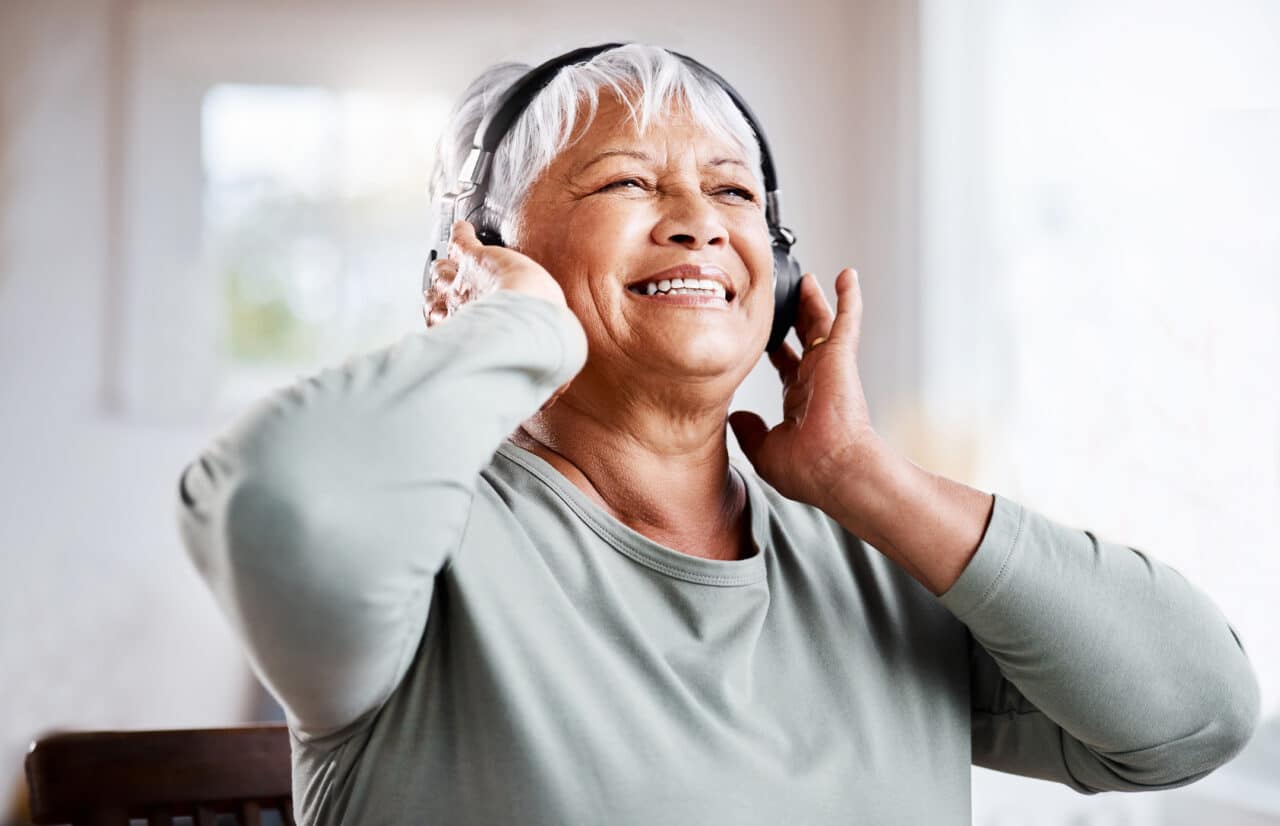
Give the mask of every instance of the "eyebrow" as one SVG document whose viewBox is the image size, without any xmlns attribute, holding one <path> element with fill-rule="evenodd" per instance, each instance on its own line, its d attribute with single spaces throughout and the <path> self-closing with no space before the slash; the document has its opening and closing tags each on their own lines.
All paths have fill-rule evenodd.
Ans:
<svg viewBox="0 0 1280 826">
<path fill-rule="evenodd" d="M 613 157 L 621 156 L 634 158 L 646 162 L 652 162 L 653 158 L 646 153 L 633 150 L 616 149 L 602 152 L 578 169 L 576 173 L 580 174 L 596 164 Z"/>
<path fill-rule="evenodd" d="M 575 174 L 581 174 L 596 164 L 610 158 L 620 156 L 633 158 L 648 163 L 652 163 L 654 158 L 646 153 L 634 150 L 616 149 L 605 151 L 596 156 L 577 170 Z M 729 157 L 719 157 L 706 162 L 704 166 L 716 167 L 730 164 L 740 166 L 745 170 L 750 171 L 746 163 L 738 159 Z"/>
</svg>

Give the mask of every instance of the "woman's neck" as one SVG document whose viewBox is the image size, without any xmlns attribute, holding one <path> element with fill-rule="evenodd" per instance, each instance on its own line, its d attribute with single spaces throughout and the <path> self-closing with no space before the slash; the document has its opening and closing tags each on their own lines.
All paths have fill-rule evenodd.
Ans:
<svg viewBox="0 0 1280 826">
<path fill-rule="evenodd" d="M 747 520 L 746 489 L 730 468 L 725 440 L 725 409 L 710 409 L 693 416 L 687 410 L 678 415 L 633 404 L 601 415 L 568 393 L 548 409 L 528 419 L 511 437 L 513 442 L 543 458 L 586 495 L 620 521 L 655 542 L 690 555 L 716 559 L 740 559 L 754 552 Z"/>
</svg>

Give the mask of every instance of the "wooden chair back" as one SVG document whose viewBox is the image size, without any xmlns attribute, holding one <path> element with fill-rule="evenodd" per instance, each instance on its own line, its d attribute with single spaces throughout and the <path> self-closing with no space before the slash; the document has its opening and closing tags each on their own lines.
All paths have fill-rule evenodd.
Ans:
<svg viewBox="0 0 1280 826">
<path fill-rule="evenodd" d="M 261 826 L 264 814 L 275 810 L 283 826 L 295 826 L 292 813 L 290 744 L 287 728 L 281 724 L 233 728 L 190 730 L 56 733 L 35 741 L 25 760 L 32 823 L 39 824 L 72 824 L 76 826 L 128 826 L 131 819 L 144 821 L 150 826 L 173 823 L 176 817 L 198 826 L 224 826 L 228 823 Z"/>
</svg>

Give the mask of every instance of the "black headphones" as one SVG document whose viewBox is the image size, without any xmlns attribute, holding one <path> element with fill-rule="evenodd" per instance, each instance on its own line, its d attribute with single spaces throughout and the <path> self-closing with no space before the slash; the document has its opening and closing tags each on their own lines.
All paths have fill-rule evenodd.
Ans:
<svg viewBox="0 0 1280 826">
<path fill-rule="evenodd" d="M 470 217 L 484 205 L 492 160 L 500 142 L 536 95 L 565 67 L 587 62 L 599 54 L 625 44 L 609 43 L 574 50 L 547 61 L 531 70 L 505 93 L 496 111 L 480 123 L 472 149 L 462 167 L 456 189 L 441 196 L 440 236 L 431 251 L 423 281 L 424 292 L 430 288 L 430 263 L 448 251 L 451 226 L 459 214 Z M 772 328 L 766 350 L 771 351 L 780 345 L 795 322 L 798 306 L 798 293 L 802 270 L 790 251 L 796 239 L 794 233 L 780 223 L 777 180 L 766 138 L 749 107 L 732 86 L 716 73 L 692 58 L 673 52 L 671 53 L 714 80 L 729 96 L 753 130 L 759 146 L 766 193 L 766 218 L 772 240 L 775 310 Z M 477 237 L 483 244 L 503 246 L 503 242 L 496 228 L 476 225 Z"/>
</svg>

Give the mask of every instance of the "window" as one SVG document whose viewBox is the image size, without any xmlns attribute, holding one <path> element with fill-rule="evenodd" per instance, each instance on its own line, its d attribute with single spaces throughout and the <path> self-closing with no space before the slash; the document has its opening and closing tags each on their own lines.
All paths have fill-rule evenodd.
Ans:
<svg viewBox="0 0 1280 826">
<path fill-rule="evenodd" d="M 1133 2 L 1065 6 L 1051 2 L 936 3 L 923 4 L 924 231 L 925 409 L 950 417 L 934 424 L 937 444 L 969 448 L 950 452 L 956 475 L 1015 498 L 1055 518 L 1151 552 L 1208 592 L 1241 634 L 1262 684 L 1264 717 L 1280 713 L 1280 642 L 1273 631 L 1280 562 L 1273 549 L 1280 525 L 1280 204 L 1280 51 L 1275 48 L 1280 8 L 1259 2 L 1153 9 Z M 1086 800 L 1050 787 L 979 773 L 974 792 L 975 823 L 1182 823 L 1177 794 Z M 1246 811 L 1276 815 L 1275 780 L 1246 758 L 1185 792 L 1203 796 L 1236 783 L 1213 822 L 1243 822 Z M 1275 750 L 1275 725 L 1250 748 Z"/>
<path fill-rule="evenodd" d="M 421 325 L 419 282 L 430 240 L 425 190 L 438 136 L 448 113 L 448 102 L 438 98 L 337 90 L 323 87 L 223 84 L 212 87 L 203 98 L 201 118 L 204 242 L 207 266 L 220 285 L 224 353 L 232 396 L 255 396 L 263 387 L 389 342 Z"/>
</svg>

